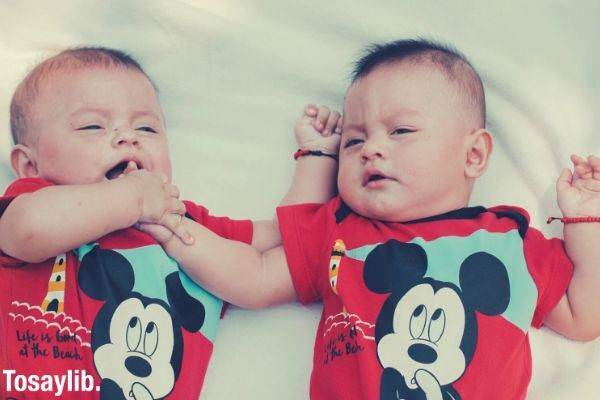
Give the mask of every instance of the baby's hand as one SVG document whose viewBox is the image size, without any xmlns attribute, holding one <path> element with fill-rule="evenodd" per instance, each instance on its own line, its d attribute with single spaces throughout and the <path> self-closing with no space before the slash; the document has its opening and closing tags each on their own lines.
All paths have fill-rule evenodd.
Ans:
<svg viewBox="0 0 600 400">
<path fill-rule="evenodd" d="M 590 156 L 586 159 L 576 155 L 572 155 L 571 160 L 574 165 L 574 173 L 569 169 L 564 169 L 557 181 L 556 187 L 558 204 L 562 212 L 565 217 L 586 217 L 590 216 L 595 217 L 600 216 L 600 158 L 594 156 Z"/>
<path fill-rule="evenodd" d="M 179 237 L 184 243 L 191 244 L 193 240 L 190 234 L 183 228 L 182 219 L 185 214 L 186 210 L 184 203 L 179 198 L 179 191 L 177 187 L 169 183 L 167 177 L 162 174 L 153 172 L 143 169 L 139 170 L 134 162 L 130 162 L 120 178 L 130 180 L 131 184 L 138 190 L 138 194 L 142 204 L 142 210 L 138 223 L 147 223 L 160 225 Z"/>
<path fill-rule="evenodd" d="M 342 119 L 339 112 L 330 110 L 327 106 L 316 106 L 312 104 L 308 104 L 304 109 L 300 117 L 295 124 L 295 135 L 298 146 L 302 149 L 319 150 L 332 154 L 337 154 L 339 149 L 340 137 L 342 126 Z"/>
<path fill-rule="evenodd" d="M 148 234 L 154 238 L 159 244 L 163 245 L 169 241 L 174 238 L 178 238 L 185 244 L 190 245 L 194 243 L 195 241 L 194 237 L 188 234 L 187 230 L 183 229 L 183 222 L 179 225 L 178 229 L 180 229 L 181 234 L 175 233 L 163 226 L 158 224 L 148 223 L 139 223 L 135 225 L 136 228 Z M 183 239 L 181 235 L 185 235 Z"/>
<path fill-rule="evenodd" d="M 156 241 L 162 245 L 172 239 L 176 235 L 172 231 L 161 225 L 149 223 L 139 223 L 134 226 L 138 229 L 148 234 L 153 237 Z"/>
</svg>

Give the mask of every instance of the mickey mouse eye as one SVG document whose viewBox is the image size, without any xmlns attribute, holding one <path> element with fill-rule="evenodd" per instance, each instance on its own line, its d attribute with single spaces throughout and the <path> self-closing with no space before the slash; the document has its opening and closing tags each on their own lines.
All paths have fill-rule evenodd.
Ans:
<svg viewBox="0 0 600 400">
<path fill-rule="evenodd" d="M 446 320 L 445 313 L 443 309 L 437 308 L 432 315 L 431 320 L 429 327 L 428 334 L 429 338 L 432 342 L 437 343 L 443 335 L 445 328 Z"/>
<path fill-rule="evenodd" d="M 409 325 L 410 333 L 413 339 L 420 338 L 425 328 L 427 320 L 427 310 L 424 305 L 420 304 L 422 305 L 417 306 L 413 312 L 411 316 Z"/>
<path fill-rule="evenodd" d="M 138 317 L 132 317 L 129 321 L 127 326 L 126 337 L 127 346 L 130 351 L 135 351 L 139 346 L 141 340 L 142 330 L 141 323 Z"/>
<path fill-rule="evenodd" d="M 158 345 L 158 330 L 156 325 L 154 322 L 150 322 L 147 326 L 145 330 L 144 339 L 144 353 L 148 356 L 152 356 L 156 350 Z"/>
</svg>

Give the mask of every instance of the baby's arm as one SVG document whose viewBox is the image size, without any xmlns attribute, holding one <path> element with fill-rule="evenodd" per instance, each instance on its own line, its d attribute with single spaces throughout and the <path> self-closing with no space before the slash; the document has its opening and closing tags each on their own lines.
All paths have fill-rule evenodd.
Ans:
<svg viewBox="0 0 600 400">
<path fill-rule="evenodd" d="M 209 291 L 230 303 L 246 308 L 261 308 L 276 304 L 292 301 L 296 299 L 296 292 L 292 283 L 280 237 L 276 218 L 272 221 L 258 221 L 253 224 L 254 231 L 252 246 L 222 238 L 192 220 L 185 218 L 182 225 L 195 238 L 193 246 L 186 245 L 169 233 L 145 224 L 140 225 L 140 229 L 150 233 L 160 242 L 171 257 L 175 258 L 190 277 Z M 328 156 L 304 156 L 298 158 L 293 183 L 280 205 L 288 205 L 298 203 L 324 203 L 334 195 L 337 166 L 336 159 Z M 339 113 L 330 111 L 327 107 L 317 107 L 308 104 L 294 128 L 299 149 L 314 151 L 319 151 L 337 156 L 341 129 L 341 117 Z"/>
<path fill-rule="evenodd" d="M 20 195 L 11 202 L 0 219 L 0 249 L 8 255 L 27 262 L 40 262 L 94 240 L 110 232 L 131 226 L 138 221 L 159 222 L 185 238 L 185 234 L 180 225 L 181 215 L 185 214 L 185 206 L 178 199 L 179 194 L 176 187 L 168 183 L 165 176 L 144 170 L 139 170 L 119 179 L 92 184 L 51 186 L 34 192 Z"/>
<path fill-rule="evenodd" d="M 295 136 L 299 149 L 304 150 L 321 152 L 328 155 L 317 156 L 311 155 L 297 157 L 295 172 L 291 187 L 280 205 L 287 205 L 301 203 L 325 203 L 334 196 L 336 185 L 337 161 L 342 123 L 342 119 L 339 113 L 324 106 L 317 106 L 310 104 L 305 107 L 301 116 L 295 124 Z"/>
<path fill-rule="evenodd" d="M 292 183 L 287 193 L 279 205 L 287 205 L 305 203 L 325 203 L 335 195 L 337 168 L 337 161 L 342 123 L 342 119 L 340 113 L 325 106 L 317 106 L 310 104 L 305 107 L 295 125 L 294 130 L 297 144 L 300 150 L 317 151 L 336 157 L 309 155 L 298 157 L 296 163 L 296 167 Z M 253 221 L 253 238 L 252 245 L 260 251 L 269 249 L 281 243 L 276 215 L 271 221 Z"/>
<path fill-rule="evenodd" d="M 559 333 L 576 340 L 592 340 L 600 335 L 600 222 L 576 223 L 565 224 L 564 229 L 565 249 L 574 266 L 574 273 L 566 293 L 555 308 L 549 313 L 545 320 L 546 324 Z M 576 156 L 571 157 L 574 164 L 575 176 L 566 168 L 559 178 L 557 184 L 558 202 L 564 217 L 600 217 L 600 158 L 591 156 L 586 159 Z"/>
<path fill-rule="evenodd" d="M 230 303 L 245 308 L 263 308 L 268 306 L 292 301 L 296 299 L 296 293 L 291 280 L 283 247 L 279 245 L 262 252 L 258 249 L 245 243 L 224 239 L 191 219 L 183 218 L 182 227 L 194 237 L 194 243 L 190 245 L 185 244 L 172 234 L 162 245 L 167 253 L 176 260 L 186 273 L 196 282 L 210 292 Z M 160 241 L 160 235 L 155 237 Z"/>
</svg>

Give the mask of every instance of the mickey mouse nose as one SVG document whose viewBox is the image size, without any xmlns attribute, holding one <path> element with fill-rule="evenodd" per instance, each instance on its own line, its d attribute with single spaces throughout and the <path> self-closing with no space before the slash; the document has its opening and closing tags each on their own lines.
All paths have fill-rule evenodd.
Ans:
<svg viewBox="0 0 600 400">
<path fill-rule="evenodd" d="M 140 357 L 136 356 L 129 356 L 125 361 L 125 366 L 128 371 L 135 376 L 144 378 L 150 375 L 152 371 L 152 369 L 150 365 L 147 361 Z"/>
<path fill-rule="evenodd" d="M 415 361 L 424 364 L 430 364 L 436 361 L 437 357 L 436 351 L 431 347 L 424 344 L 419 343 L 413 344 L 408 348 L 408 355 Z"/>
</svg>

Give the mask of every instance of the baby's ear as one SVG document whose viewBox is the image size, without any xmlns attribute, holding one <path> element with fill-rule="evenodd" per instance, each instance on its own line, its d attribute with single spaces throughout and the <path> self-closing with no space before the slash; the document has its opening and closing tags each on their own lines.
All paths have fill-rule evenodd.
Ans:
<svg viewBox="0 0 600 400">
<path fill-rule="evenodd" d="M 482 128 L 468 134 L 467 139 L 467 150 L 465 166 L 465 176 L 468 178 L 478 178 L 485 172 L 493 147 L 493 140 L 491 134 L 487 129 Z"/>
<path fill-rule="evenodd" d="M 13 147 L 10 155 L 12 168 L 14 172 L 18 178 L 29 178 L 38 176 L 38 172 L 36 163 L 33 154 L 33 150 L 27 146 L 22 144 L 18 144 Z"/>
</svg>

